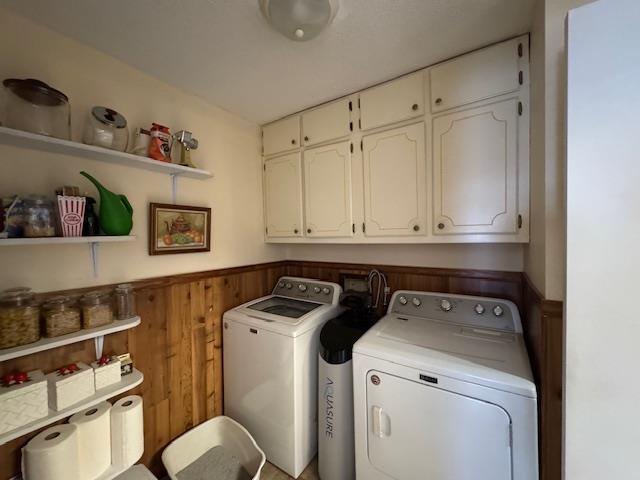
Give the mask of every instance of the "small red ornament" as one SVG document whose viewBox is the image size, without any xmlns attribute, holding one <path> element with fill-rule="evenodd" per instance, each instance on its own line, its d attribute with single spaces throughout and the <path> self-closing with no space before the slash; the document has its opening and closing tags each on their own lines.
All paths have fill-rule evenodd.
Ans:
<svg viewBox="0 0 640 480">
<path fill-rule="evenodd" d="M 26 372 L 20 372 L 16 374 L 15 375 L 16 384 L 17 383 L 19 384 L 27 382 L 29 380 L 28 376 Z"/>
<path fill-rule="evenodd" d="M 79 371 L 79 367 L 74 363 L 67 365 L 67 368 L 70 373 L 72 373 L 78 371 Z"/>
<path fill-rule="evenodd" d="M 21 384 L 29 381 L 28 373 L 24 372 L 16 372 L 18 373 L 8 374 L 3 376 L 1 380 L 2 385 L 6 387 L 13 386 L 11 385 Z"/>
<path fill-rule="evenodd" d="M 3 386 L 7 387 L 11 385 L 15 382 L 15 376 L 12 374 L 7 374 L 2 377 L 2 382 Z"/>
<path fill-rule="evenodd" d="M 98 365 L 100 366 L 104 366 L 109 364 L 111 362 L 111 358 L 108 356 L 107 355 L 103 355 L 98 361 Z"/>
</svg>

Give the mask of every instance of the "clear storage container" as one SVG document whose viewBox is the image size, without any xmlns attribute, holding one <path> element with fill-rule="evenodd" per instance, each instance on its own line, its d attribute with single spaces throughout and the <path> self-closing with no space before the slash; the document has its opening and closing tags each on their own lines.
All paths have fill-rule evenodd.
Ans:
<svg viewBox="0 0 640 480">
<path fill-rule="evenodd" d="M 106 107 L 97 106 L 91 110 L 83 135 L 83 143 L 120 151 L 125 151 L 128 143 L 129 134 L 125 117 L 114 110 Z"/>
<path fill-rule="evenodd" d="M 122 284 L 117 286 L 114 293 L 115 301 L 115 318 L 119 320 L 127 319 L 136 316 L 135 299 L 135 293 L 131 284 Z"/>
<path fill-rule="evenodd" d="M 94 291 L 83 295 L 80 302 L 82 307 L 82 327 L 85 329 L 106 325 L 113 321 L 113 317 L 112 298 L 110 293 L 102 291 Z"/>
<path fill-rule="evenodd" d="M 44 335 L 47 337 L 54 337 L 75 332 L 81 329 L 82 325 L 81 320 L 81 312 L 77 302 L 69 297 L 62 296 L 52 298 L 42 305 L 42 312 L 44 320 Z"/>
<path fill-rule="evenodd" d="M 52 237 L 56 235 L 56 218 L 54 202 L 43 196 L 33 195 L 24 200 L 23 214 L 24 237 Z"/>
<path fill-rule="evenodd" d="M 29 288 L 23 287 L 11 289 L 0 292 L 0 349 L 9 348 L 24 345 L 38 341 L 40 338 L 40 308 L 35 299 L 35 295 Z"/>
</svg>

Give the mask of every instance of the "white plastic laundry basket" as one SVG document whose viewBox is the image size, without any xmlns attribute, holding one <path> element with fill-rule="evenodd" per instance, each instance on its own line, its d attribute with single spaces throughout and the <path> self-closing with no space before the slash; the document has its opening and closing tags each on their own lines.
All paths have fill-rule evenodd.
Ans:
<svg viewBox="0 0 640 480">
<path fill-rule="evenodd" d="M 266 461 L 265 455 L 248 431 L 241 425 L 229 417 L 223 416 L 218 416 L 207 421 L 188 431 L 168 445 L 162 455 L 162 461 L 171 479 L 176 480 L 179 472 L 196 460 L 209 450 L 217 446 L 221 446 L 230 454 L 237 458 L 248 473 L 252 476 L 252 480 L 259 480 L 261 471 Z"/>
</svg>

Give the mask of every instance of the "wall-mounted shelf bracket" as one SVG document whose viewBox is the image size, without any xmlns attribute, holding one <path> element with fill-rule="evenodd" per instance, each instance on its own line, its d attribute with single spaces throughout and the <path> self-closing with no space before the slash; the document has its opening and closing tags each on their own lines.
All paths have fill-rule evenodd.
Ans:
<svg viewBox="0 0 640 480">
<path fill-rule="evenodd" d="M 172 204 L 176 204 L 177 198 L 177 188 L 178 174 L 170 174 L 171 184 L 171 186 Z"/>
<path fill-rule="evenodd" d="M 98 253 L 98 249 L 99 243 L 95 242 L 93 242 L 89 244 L 90 248 L 90 252 L 93 274 L 94 278 L 97 278 L 99 275 Z"/>
<path fill-rule="evenodd" d="M 96 360 L 98 360 L 102 357 L 104 345 L 104 335 L 102 335 L 94 338 Z"/>
</svg>

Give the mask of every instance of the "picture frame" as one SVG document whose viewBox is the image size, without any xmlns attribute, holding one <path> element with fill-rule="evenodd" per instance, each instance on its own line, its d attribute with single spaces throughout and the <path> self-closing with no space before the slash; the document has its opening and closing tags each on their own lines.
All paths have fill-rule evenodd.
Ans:
<svg viewBox="0 0 640 480">
<path fill-rule="evenodd" d="M 157 255 L 208 252 L 211 250 L 211 208 L 159 203 L 150 203 L 149 210 L 149 255 Z"/>
</svg>

